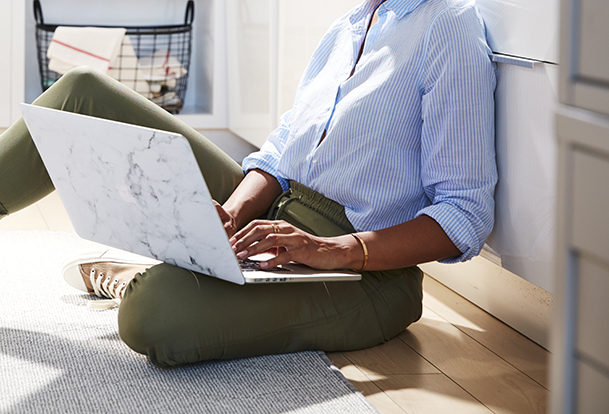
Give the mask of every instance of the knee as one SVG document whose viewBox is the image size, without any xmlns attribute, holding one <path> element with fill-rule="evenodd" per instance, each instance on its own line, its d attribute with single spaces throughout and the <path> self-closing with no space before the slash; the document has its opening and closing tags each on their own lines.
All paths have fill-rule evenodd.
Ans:
<svg viewBox="0 0 609 414">
<path fill-rule="evenodd" d="M 149 335 L 146 330 L 150 325 L 149 319 L 151 315 L 145 308 L 149 305 L 142 303 L 147 295 L 140 295 L 139 290 L 140 285 L 145 281 L 147 271 L 142 274 L 137 274 L 128 286 L 125 292 L 119 308 L 118 321 L 119 336 L 130 348 L 139 353 L 146 354 L 147 344 L 150 342 Z"/>
<path fill-rule="evenodd" d="M 188 316 L 184 314 L 184 310 L 181 305 L 182 295 L 174 293 L 192 290 L 192 287 L 176 289 L 175 283 L 189 278 L 183 274 L 190 272 L 165 264 L 161 264 L 153 267 L 141 274 L 136 275 L 129 285 L 125 293 L 119 309 L 118 320 L 119 336 L 132 350 L 145 355 L 155 365 L 165 367 L 176 365 L 181 362 L 176 360 L 175 354 L 184 344 L 184 336 L 189 334 L 183 325 Z"/>
<path fill-rule="evenodd" d="M 159 272 L 153 267 L 141 274 L 137 274 L 127 287 L 119 309 L 118 320 L 119 336 L 130 348 L 139 353 L 149 355 L 151 351 L 163 338 L 163 319 L 159 314 L 163 299 L 158 296 L 163 287 L 156 287 L 154 274 Z"/>
<path fill-rule="evenodd" d="M 79 83 L 95 81 L 96 80 L 103 76 L 102 73 L 90 67 L 82 65 L 72 69 L 65 73 L 60 79 L 63 83 Z"/>
<path fill-rule="evenodd" d="M 93 98 L 92 94 L 92 90 L 99 90 L 98 86 L 108 77 L 100 72 L 86 66 L 79 66 L 67 72 L 44 93 L 35 100 L 34 104 L 47 107 L 74 112 L 81 112 L 83 106 Z"/>
</svg>

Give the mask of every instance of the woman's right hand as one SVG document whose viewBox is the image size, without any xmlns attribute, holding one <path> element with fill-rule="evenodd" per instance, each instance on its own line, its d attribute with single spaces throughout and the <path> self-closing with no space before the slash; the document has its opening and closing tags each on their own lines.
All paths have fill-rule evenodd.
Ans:
<svg viewBox="0 0 609 414">
<path fill-rule="evenodd" d="M 254 169 L 248 172 L 237 188 L 233 192 L 227 201 L 222 204 L 214 201 L 215 206 L 229 239 L 233 237 L 238 230 L 252 220 L 263 215 L 270 207 L 277 197 L 281 194 L 282 190 L 281 186 L 275 177 L 263 171 Z"/>
<path fill-rule="evenodd" d="M 238 229 L 236 224 L 236 220 L 224 207 L 214 200 L 213 201 L 216 208 L 225 230 L 229 238 L 229 239 L 236 233 Z"/>
</svg>

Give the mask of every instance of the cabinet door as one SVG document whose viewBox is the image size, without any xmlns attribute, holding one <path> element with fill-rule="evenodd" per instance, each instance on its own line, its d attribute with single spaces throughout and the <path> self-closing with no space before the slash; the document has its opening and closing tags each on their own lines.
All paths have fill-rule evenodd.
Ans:
<svg viewBox="0 0 609 414">
<path fill-rule="evenodd" d="M 560 99 L 564 103 L 585 109 L 609 115 L 609 50 L 609 27 L 606 22 L 609 17 L 609 5 L 608 1 L 590 0 L 573 1 L 563 0 L 564 4 L 562 19 L 563 28 L 561 42 L 561 89 Z"/>
<path fill-rule="evenodd" d="M 271 0 L 228 0 L 227 5 L 227 39 L 229 114 L 229 129 L 247 141 L 259 147 L 263 144 L 271 130 L 270 111 L 270 76 L 271 54 L 270 29 Z"/>
<path fill-rule="evenodd" d="M 559 140 L 558 232 L 557 269 L 555 304 L 555 318 L 552 348 L 553 356 L 552 372 L 553 382 L 552 397 L 553 413 L 590 413 L 605 412 L 609 402 L 608 386 L 609 382 L 609 326 L 606 321 L 609 308 L 607 298 L 609 294 L 609 209 L 609 121 L 603 116 L 596 116 L 588 111 L 562 106 L 559 110 L 557 118 L 557 133 Z"/>
<path fill-rule="evenodd" d="M 298 83 L 312 54 L 322 37 L 333 22 L 353 8 L 361 4 L 362 0 L 334 0 L 329 2 L 325 0 L 284 0 L 279 3 L 278 76 L 278 93 L 277 112 L 279 116 L 292 107 Z"/>
<path fill-rule="evenodd" d="M 499 254 L 504 268 L 548 291 L 553 291 L 553 279 L 555 210 L 556 162 L 557 145 L 555 139 L 554 116 L 558 71 L 555 64 L 537 64 L 531 69 L 503 63 L 498 63 L 498 85 L 495 93 L 496 111 L 496 143 L 497 161 L 500 177 L 496 190 L 495 227 L 487 243 Z"/>
</svg>

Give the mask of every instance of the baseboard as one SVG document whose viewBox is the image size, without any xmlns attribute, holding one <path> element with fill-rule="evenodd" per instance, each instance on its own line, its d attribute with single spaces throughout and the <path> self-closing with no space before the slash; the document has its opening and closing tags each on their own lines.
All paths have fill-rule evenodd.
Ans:
<svg viewBox="0 0 609 414">
<path fill-rule="evenodd" d="M 552 300 L 552 295 L 548 292 L 510 272 L 489 260 L 479 256 L 468 262 L 464 263 L 447 265 L 438 263 L 430 263 L 419 266 L 425 273 L 516 330 L 548 350 L 549 342 L 549 329 Z"/>
</svg>

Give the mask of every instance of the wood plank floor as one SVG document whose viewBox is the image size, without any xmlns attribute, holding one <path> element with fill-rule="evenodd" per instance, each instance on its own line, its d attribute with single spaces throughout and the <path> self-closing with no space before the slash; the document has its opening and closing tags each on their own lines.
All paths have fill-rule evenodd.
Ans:
<svg viewBox="0 0 609 414">
<path fill-rule="evenodd" d="M 547 378 L 548 352 L 434 280 L 426 276 L 424 284 L 424 313 L 422 319 L 396 338 L 383 345 L 360 351 L 329 354 L 330 359 L 381 413 L 451 413 L 508 413 L 513 414 L 546 413 L 549 395 Z M 74 230 L 57 195 L 54 193 L 37 203 L 0 221 L 0 230 L 49 230 L 70 231 Z"/>
<path fill-rule="evenodd" d="M 330 358 L 341 371 L 366 397 L 382 413 L 504 413 L 509 414 L 547 413 L 549 395 L 547 379 L 548 352 L 509 327 L 427 276 L 424 283 L 424 311 L 422 319 L 396 338 L 383 345 L 360 351 L 329 354 Z"/>
</svg>

